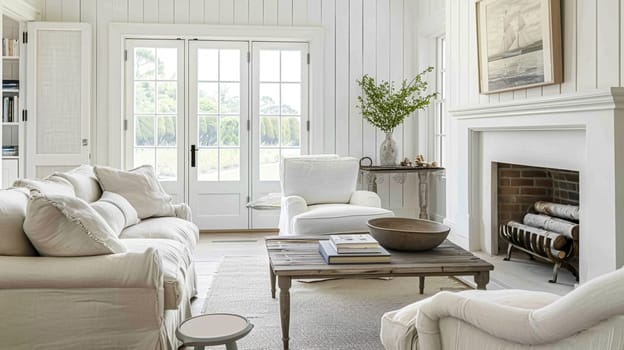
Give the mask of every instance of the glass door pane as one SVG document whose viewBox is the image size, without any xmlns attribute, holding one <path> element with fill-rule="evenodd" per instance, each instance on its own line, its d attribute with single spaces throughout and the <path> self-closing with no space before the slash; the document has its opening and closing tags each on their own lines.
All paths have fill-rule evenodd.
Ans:
<svg viewBox="0 0 624 350">
<path fill-rule="evenodd" d="M 253 198 L 257 198 L 272 192 L 279 192 L 279 165 L 283 157 L 308 153 L 308 134 L 306 126 L 308 119 L 308 68 L 306 60 L 308 48 L 306 43 L 267 43 L 253 42 L 253 69 L 254 75 L 252 89 L 254 99 L 252 108 L 253 118 L 253 183 Z M 277 227 L 277 213 L 252 212 L 252 223 L 254 228 Z"/>
<path fill-rule="evenodd" d="M 127 40 L 126 45 L 128 57 L 126 77 L 127 91 L 127 117 L 129 146 L 127 153 L 127 167 L 132 168 L 147 164 L 152 165 L 155 169 L 156 174 L 165 189 L 178 200 L 184 200 L 184 159 L 183 154 L 184 144 L 183 140 L 184 112 L 184 43 L 176 40 Z"/>
</svg>

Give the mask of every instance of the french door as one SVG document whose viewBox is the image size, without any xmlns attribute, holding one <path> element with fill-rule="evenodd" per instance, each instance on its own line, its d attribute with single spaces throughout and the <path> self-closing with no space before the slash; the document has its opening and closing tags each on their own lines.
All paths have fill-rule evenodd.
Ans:
<svg viewBox="0 0 624 350">
<path fill-rule="evenodd" d="M 247 60 L 248 42 L 190 41 L 189 46 L 189 102 L 188 125 L 190 146 L 189 189 L 188 201 L 193 211 L 194 219 L 200 227 L 218 229 L 249 228 L 249 216 L 246 206 L 249 189 L 249 137 L 247 128 L 249 117 L 249 93 L 248 74 L 249 66 Z"/>
<path fill-rule="evenodd" d="M 305 60 L 308 50 L 307 43 L 183 40 L 147 40 L 127 39 L 126 44 L 128 60 L 126 66 L 126 118 L 128 126 L 126 140 L 126 166 L 130 168 L 144 164 L 153 164 L 164 188 L 178 201 L 187 201 L 191 206 L 195 223 L 202 229 L 277 228 L 278 212 L 251 212 L 246 207 L 247 201 L 272 192 L 279 192 L 279 164 L 282 157 L 308 153 L 308 68 Z"/>
<path fill-rule="evenodd" d="M 308 153 L 308 83 L 308 67 L 306 63 L 307 43 L 298 43 L 253 42 L 252 47 L 252 72 L 253 78 L 252 99 L 253 129 L 252 138 L 252 186 L 254 199 L 271 193 L 280 192 L 279 177 L 280 158 Z M 254 228 L 275 228 L 279 219 L 279 211 L 260 211 L 256 210 L 251 212 Z"/>
<path fill-rule="evenodd" d="M 154 166 L 157 175 L 164 189 L 178 202 L 185 201 L 185 139 L 184 135 L 185 107 L 184 93 L 185 85 L 185 59 L 184 40 L 127 40 L 126 46 L 128 61 L 126 65 L 126 155 L 126 167 L 131 168 L 146 164 Z"/>
</svg>

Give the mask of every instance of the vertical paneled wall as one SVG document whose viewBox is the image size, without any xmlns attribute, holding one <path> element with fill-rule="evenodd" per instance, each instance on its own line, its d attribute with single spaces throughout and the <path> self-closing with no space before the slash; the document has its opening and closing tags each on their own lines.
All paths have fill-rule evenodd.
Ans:
<svg viewBox="0 0 624 350">
<path fill-rule="evenodd" d="M 479 94 L 476 29 L 476 11 L 475 1 L 455 0 L 448 0 L 447 19 L 447 27 L 449 48 L 450 104 L 450 108 L 503 103 L 542 97 L 552 97 L 565 94 L 584 93 L 622 85 L 624 74 L 622 68 L 622 14 L 624 10 L 620 0 L 561 0 L 562 43 L 563 53 L 563 82 L 559 84 L 486 95 Z"/>
<path fill-rule="evenodd" d="M 385 135 L 363 121 L 355 105 L 360 90 L 355 81 L 365 74 L 381 79 L 398 81 L 412 74 L 411 44 L 412 0 L 46 0 L 42 1 L 42 18 L 46 21 L 78 21 L 91 23 L 94 30 L 95 104 L 95 135 L 94 160 L 99 164 L 111 163 L 111 156 L 108 152 L 108 120 L 117 117 L 108 113 L 108 27 L 111 22 L 178 24 L 207 24 L 289 26 L 321 26 L 325 29 L 324 44 L 324 70 L 323 75 L 324 107 L 322 115 L 310 116 L 313 123 L 323 117 L 323 146 L 315 152 L 335 153 L 357 157 L 368 156 L 377 161 L 379 147 Z M 414 195 L 403 197 L 403 186 L 387 177 L 379 187 L 385 207 L 400 208 L 416 208 L 415 197 L 416 185 L 410 178 L 406 183 L 405 193 L 414 191 Z M 400 157 L 408 156 L 412 158 L 417 154 L 415 138 L 416 122 L 411 120 L 393 132 L 398 145 Z"/>
<path fill-rule="evenodd" d="M 322 116 L 312 116 L 312 123 L 317 118 L 324 118 L 324 141 L 322 151 L 358 157 L 369 156 L 376 160 L 378 145 L 383 141 L 382 134 L 363 122 L 355 106 L 356 98 L 361 92 L 354 80 L 365 73 L 384 80 L 401 80 L 410 70 L 405 67 L 411 64 L 404 50 L 407 40 L 404 34 L 404 19 L 408 18 L 406 0 L 101 0 L 43 0 L 42 16 L 44 21 L 78 21 L 91 23 L 94 29 L 96 80 L 96 130 L 107 130 L 108 24 L 113 22 L 179 24 L 207 24 L 293 26 L 323 26 L 325 30 L 324 64 L 324 110 Z M 111 161 L 107 152 L 107 138 L 104 133 L 96 136 L 95 160 L 101 164 Z M 410 138 L 410 132 L 401 128 L 394 133 L 402 156 L 404 152 L 404 139 Z M 407 152 L 410 157 L 415 152 Z"/>
</svg>

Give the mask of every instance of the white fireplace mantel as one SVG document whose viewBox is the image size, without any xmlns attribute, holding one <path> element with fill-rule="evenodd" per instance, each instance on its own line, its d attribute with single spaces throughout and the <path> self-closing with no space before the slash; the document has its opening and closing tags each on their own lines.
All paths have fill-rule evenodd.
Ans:
<svg viewBox="0 0 624 350">
<path fill-rule="evenodd" d="M 597 90 L 592 92 L 575 94 L 559 95 L 552 97 L 542 97 L 531 99 L 519 100 L 515 100 L 511 102 L 491 105 L 480 105 L 451 108 L 449 112 L 455 119 L 466 119 L 489 118 L 517 116 L 538 115 L 548 113 L 563 113 L 572 112 L 608 110 L 620 109 L 624 107 L 624 88 L 620 87 L 615 87 L 605 90 Z"/>
<path fill-rule="evenodd" d="M 616 137 L 624 134 L 624 88 L 613 88 L 608 90 L 550 98 L 529 99 L 519 102 L 491 105 L 454 108 L 450 112 L 453 117 L 450 127 L 449 162 L 447 166 L 447 223 L 453 228 L 450 239 L 470 250 L 479 250 L 492 253 L 496 244 L 495 209 L 496 205 L 495 162 L 503 162 L 575 170 L 580 172 L 581 233 L 580 238 L 580 278 L 582 282 L 622 266 L 624 261 L 624 137 Z"/>
</svg>

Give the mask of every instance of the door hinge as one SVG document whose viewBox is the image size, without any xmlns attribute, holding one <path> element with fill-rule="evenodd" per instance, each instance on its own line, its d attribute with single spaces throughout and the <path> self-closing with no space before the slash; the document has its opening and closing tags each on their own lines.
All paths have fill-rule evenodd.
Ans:
<svg viewBox="0 0 624 350">
<path fill-rule="evenodd" d="M 127 63 L 128 57 L 128 53 L 127 49 L 125 50 L 124 51 L 124 61 L 126 61 Z"/>
<path fill-rule="evenodd" d="M 249 63 L 251 60 L 251 55 L 249 51 L 247 53 L 247 62 Z"/>
<path fill-rule="evenodd" d="M 310 120 L 306 121 L 306 129 L 309 133 L 310 129 L 310 121 L 308 121 Z"/>
<path fill-rule="evenodd" d="M 26 32 L 23 32 L 22 36 L 22 40 L 24 44 L 28 43 L 28 32 L 24 31 Z"/>
<path fill-rule="evenodd" d="M 247 120 L 246 125 L 247 123 L 246 128 L 247 126 L 247 131 L 250 131 L 251 125 L 251 124 L 250 120 Z"/>
<path fill-rule="evenodd" d="M 124 131 L 127 131 L 128 129 L 128 120 L 126 119 L 124 119 L 123 125 Z"/>
<path fill-rule="evenodd" d="M 84 138 L 83 140 L 82 138 L 82 146 L 88 146 L 88 139 Z"/>
<path fill-rule="evenodd" d="M 22 121 L 25 122 L 27 121 L 27 111 L 28 110 L 24 109 L 22 111 Z"/>
<path fill-rule="evenodd" d="M 247 196 L 246 198 L 246 202 L 249 203 L 251 198 L 249 197 L 251 196 Z"/>
<path fill-rule="evenodd" d="M 310 62 L 310 53 L 307 53 L 307 63 L 309 66 Z"/>
</svg>

